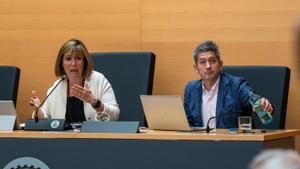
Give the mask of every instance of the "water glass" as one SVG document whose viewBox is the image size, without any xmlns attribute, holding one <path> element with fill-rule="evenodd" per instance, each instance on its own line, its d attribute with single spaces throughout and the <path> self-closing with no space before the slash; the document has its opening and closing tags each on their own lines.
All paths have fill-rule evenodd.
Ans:
<svg viewBox="0 0 300 169">
<path fill-rule="evenodd" d="M 252 117 L 250 116 L 239 116 L 238 121 L 239 126 L 239 130 L 245 133 L 251 133 L 252 127 Z"/>
<path fill-rule="evenodd" d="M 80 132 L 80 131 L 82 124 L 81 122 L 73 122 L 69 124 L 72 126 L 74 132 Z"/>
</svg>

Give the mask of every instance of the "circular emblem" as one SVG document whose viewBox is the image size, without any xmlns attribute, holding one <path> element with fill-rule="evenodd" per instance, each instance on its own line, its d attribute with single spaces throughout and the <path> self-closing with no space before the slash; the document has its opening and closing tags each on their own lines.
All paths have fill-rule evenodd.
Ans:
<svg viewBox="0 0 300 169">
<path fill-rule="evenodd" d="M 54 129 L 58 127 L 60 123 L 58 120 L 55 120 L 51 122 L 51 127 Z"/>
<path fill-rule="evenodd" d="M 4 168 L 5 169 L 16 169 L 20 168 L 36 169 L 49 169 L 49 167 L 43 162 L 35 158 L 31 157 L 23 157 L 15 159 L 7 164 Z"/>
</svg>

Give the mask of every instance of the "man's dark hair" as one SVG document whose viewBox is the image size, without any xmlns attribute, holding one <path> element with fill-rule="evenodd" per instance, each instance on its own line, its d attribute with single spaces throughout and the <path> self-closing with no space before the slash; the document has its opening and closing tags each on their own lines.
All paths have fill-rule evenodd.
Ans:
<svg viewBox="0 0 300 169">
<path fill-rule="evenodd" d="M 195 49 L 193 55 L 194 60 L 195 64 L 197 64 L 198 58 L 199 53 L 208 52 L 210 51 L 214 53 L 219 61 L 220 61 L 220 53 L 219 48 L 215 42 L 210 40 L 206 40 L 208 41 L 205 41 L 199 44 Z"/>
</svg>

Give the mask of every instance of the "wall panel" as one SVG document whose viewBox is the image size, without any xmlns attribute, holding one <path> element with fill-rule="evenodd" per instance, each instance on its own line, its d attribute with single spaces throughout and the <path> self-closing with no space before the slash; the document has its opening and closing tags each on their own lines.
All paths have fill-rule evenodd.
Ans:
<svg viewBox="0 0 300 169">
<path fill-rule="evenodd" d="M 2 53 L 0 57 L 0 65 L 18 65 L 21 69 L 21 77 L 17 108 L 23 122 L 30 117 L 31 108 L 28 103 L 32 89 L 36 89 L 41 98 L 45 97 L 46 91 L 56 78 L 53 69 L 56 55 L 60 46 L 67 40 L 74 37 L 83 40 L 91 52 L 101 51 L 105 52 L 114 51 L 152 51 L 157 55 L 154 85 L 154 94 L 173 94 L 182 95 L 185 84 L 190 80 L 199 78 L 193 69 L 192 53 L 195 46 L 201 41 L 208 39 L 215 40 L 220 46 L 223 60 L 226 65 L 283 65 L 292 68 L 292 74 L 287 117 L 287 128 L 299 128 L 300 116 L 297 109 L 297 105 L 300 100 L 299 83 L 300 77 L 294 57 L 294 37 L 293 30 L 296 18 L 300 18 L 300 0 L 253 0 L 249 1 L 243 0 L 191 0 L 187 1 L 179 0 L 122 0 L 91 0 L 81 1 L 67 0 L 63 1 L 57 0 L 43 0 L 39 1 L 33 0 L 1 0 L 0 5 L 0 49 Z"/>
<path fill-rule="evenodd" d="M 183 89 L 186 83 L 192 79 L 199 78 L 192 69 L 192 52 L 195 46 L 201 41 L 209 39 L 215 40 L 219 44 L 224 64 L 229 65 L 282 65 L 290 67 L 292 71 L 291 84 L 289 98 L 287 120 L 286 128 L 299 128 L 300 115 L 297 110 L 297 103 L 300 101 L 298 89 L 299 83 L 297 80 L 300 73 L 295 71 L 297 66 L 294 61 L 294 36 L 293 32 L 296 18 L 299 18 L 300 6 L 300 2 L 295 0 L 290 1 L 278 0 L 274 1 L 266 0 L 242 1 L 238 0 L 222 1 L 218 0 L 214 1 L 208 0 L 192 0 L 188 1 L 176 0 L 158 1 L 160 0 L 142 0 L 141 23 L 142 50 L 154 50 L 158 56 L 155 80 L 155 93 L 160 94 L 183 94 Z"/>
<path fill-rule="evenodd" d="M 71 0 L 61 1 L 55 0 L 51 1 L 45 0 L 40 1 L 30 0 L 26 1 L 18 0 L 0 1 L 0 48 L 3 54 L 0 58 L 0 65 L 18 65 L 21 69 L 21 76 L 19 93 L 17 106 L 17 110 L 23 122 L 31 116 L 31 108 L 28 103 L 31 94 L 31 90 L 36 90 L 40 97 L 44 98 L 47 90 L 56 78 L 54 75 L 54 65 L 56 56 L 61 45 L 67 40 L 71 38 L 78 38 L 83 40 L 91 52 L 102 51 L 140 51 L 140 0 L 129 0 L 119 1 L 115 0 L 107 1 L 90 0 L 84 1 L 75 1 Z"/>
</svg>

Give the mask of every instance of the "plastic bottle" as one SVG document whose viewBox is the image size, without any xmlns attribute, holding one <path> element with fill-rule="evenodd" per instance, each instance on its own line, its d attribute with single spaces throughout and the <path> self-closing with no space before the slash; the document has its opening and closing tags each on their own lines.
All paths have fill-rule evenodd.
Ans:
<svg viewBox="0 0 300 169">
<path fill-rule="evenodd" d="M 267 125 L 271 123 L 273 119 L 270 113 L 265 111 L 264 108 L 264 107 L 261 103 L 261 96 L 260 96 L 256 94 L 252 91 L 250 91 L 249 94 L 250 100 L 250 104 L 251 104 L 253 108 L 256 112 L 259 118 L 264 125 Z"/>
</svg>

